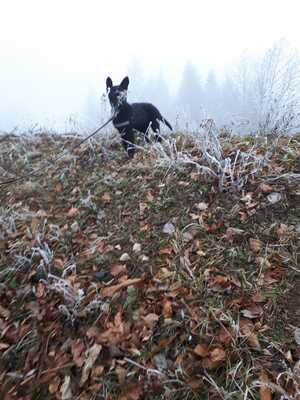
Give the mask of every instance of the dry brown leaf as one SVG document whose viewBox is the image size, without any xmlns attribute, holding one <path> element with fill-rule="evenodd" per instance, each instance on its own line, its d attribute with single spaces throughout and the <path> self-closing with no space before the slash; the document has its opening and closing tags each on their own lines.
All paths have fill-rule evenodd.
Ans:
<svg viewBox="0 0 300 400">
<path fill-rule="evenodd" d="M 272 396 L 272 393 L 270 388 L 265 385 L 262 385 L 259 390 L 260 400 L 271 400 Z M 269 381 L 268 377 L 265 371 L 262 371 L 260 374 L 260 381 L 263 383 L 267 384 Z"/>
<path fill-rule="evenodd" d="M 63 188 L 63 184 L 61 181 L 59 182 L 55 185 L 54 189 L 56 193 L 61 193 L 63 191 L 64 187 Z"/>
<path fill-rule="evenodd" d="M 247 338 L 247 341 L 252 348 L 259 350 L 261 349 L 261 346 L 258 339 L 257 335 L 256 335 L 254 326 L 251 320 L 241 318 L 239 322 L 239 329 L 241 334 Z"/>
<path fill-rule="evenodd" d="M 45 296 L 46 290 L 45 285 L 41 282 L 39 282 L 36 287 L 36 291 L 35 293 L 37 298 L 41 298 Z"/>
<path fill-rule="evenodd" d="M 173 312 L 172 306 L 172 302 L 168 300 L 165 300 L 163 303 L 162 314 L 167 318 L 172 316 Z"/>
<path fill-rule="evenodd" d="M 195 181 L 196 180 L 198 180 L 200 176 L 200 173 L 198 172 L 191 172 L 190 174 L 190 178 Z"/>
<path fill-rule="evenodd" d="M 84 345 L 81 340 L 77 339 L 72 341 L 71 350 L 74 362 L 77 367 L 81 368 L 85 361 L 85 358 L 83 354 L 84 348 L 85 348 Z"/>
<path fill-rule="evenodd" d="M 154 198 L 154 197 L 151 192 L 150 190 L 149 192 L 148 192 L 146 197 L 148 202 L 153 202 Z"/>
<path fill-rule="evenodd" d="M 1 316 L 6 319 L 9 319 L 11 314 L 9 310 L 5 308 L 0 304 L 0 316 Z"/>
<path fill-rule="evenodd" d="M 273 192 L 273 189 L 271 185 L 265 183 L 261 183 L 259 186 L 259 190 L 264 193 L 269 193 Z"/>
<path fill-rule="evenodd" d="M 94 338 L 98 336 L 100 333 L 100 332 L 99 328 L 95 326 L 91 326 L 86 332 L 86 336 L 90 339 L 90 338 Z"/>
<path fill-rule="evenodd" d="M 228 227 L 226 231 L 226 238 L 228 239 L 232 239 L 234 237 L 242 235 L 244 232 L 244 230 L 236 228 L 230 227 Z"/>
<path fill-rule="evenodd" d="M 107 192 L 105 192 L 101 197 L 102 202 L 106 203 L 110 203 L 111 201 L 111 197 L 109 193 Z"/>
<path fill-rule="evenodd" d="M 232 341 L 232 336 L 231 332 L 227 329 L 223 327 L 222 326 L 219 331 L 217 336 L 220 343 L 225 344 L 223 345 L 228 346 Z"/>
<path fill-rule="evenodd" d="M 259 305 L 255 305 L 255 304 L 253 305 L 248 307 L 242 310 L 241 309 L 241 313 L 244 317 L 252 319 L 255 319 L 259 317 L 263 314 L 263 308 Z"/>
<path fill-rule="evenodd" d="M 208 347 L 205 345 L 198 344 L 193 351 L 194 351 L 194 353 L 201 357 L 207 357 L 208 353 L 209 355 Z"/>
<path fill-rule="evenodd" d="M 101 345 L 95 343 L 93 346 L 86 351 L 86 358 L 82 372 L 82 375 L 80 381 L 80 386 L 82 387 L 87 380 L 89 376 L 90 372 L 96 361 L 102 349 Z"/>
<path fill-rule="evenodd" d="M 214 348 L 216 349 L 212 350 L 209 356 L 211 361 L 214 363 L 221 362 L 225 360 L 226 358 L 226 352 L 221 348 Z"/>
<path fill-rule="evenodd" d="M 10 347 L 10 345 L 9 344 L 4 342 L 0 342 L 0 351 L 3 350 L 4 350 Z"/>
<path fill-rule="evenodd" d="M 57 376 L 52 379 L 50 385 L 49 383 L 48 389 L 50 394 L 54 394 L 58 391 L 60 383 L 61 383 L 61 380 L 59 376 Z"/>
<path fill-rule="evenodd" d="M 136 385 L 126 390 L 126 391 L 122 396 L 121 394 L 120 400 L 138 400 L 142 398 L 143 390 L 141 386 L 140 385 Z"/>
<path fill-rule="evenodd" d="M 159 319 L 159 316 L 157 314 L 153 313 L 149 313 L 148 315 L 142 317 L 143 320 L 147 326 L 147 327 L 152 328 Z"/>
<path fill-rule="evenodd" d="M 118 291 L 126 287 L 139 283 L 143 281 L 143 279 L 139 278 L 135 278 L 133 279 L 128 279 L 122 283 L 101 289 L 101 296 L 104 297 L 111 297 Z"/>
<path fill-rule="evenodd" d="M 145 210 L 149 208 L 148 204 L 146 203 L 140 202 L 142 203 L 139 203 L 140 216 L 141 215 L 143 215 L 145 211 Z"/>
<path fill-rule="evenodd" d="M 126 273 L 127 272 L 126 265 L 124 264 L 114 264 L 109 267 L 109 271 L 112 276 L 117 276 L 122 273 Z"/>
<path fill-rule="evenodd" d="M 171 255 L 173 251 L 174 250 L 170 247 L 166 248 L 163 248 L 159 250 L 159 254 L 164 255 Z"/>
<path fill-rule="evenodd" d="M 189 386 L 194 390 L 199 389 L 199 387 L 203 384 L 203 380 L 200 378 L 192 378 L 190 379 L 186 382 L 188 386 Z"/>
<path fill-rule="evenodd" d="M 74 207 L 71 207 L 67 213 L 68 218 L 69 217 L 73 217 L 77 215 L 78 213 L 78 209 Z"/>
<path fill-rule="evenodd" d="M 261 303 L 265 302 L 265 298 L 261 293 L 257 293 L 252 296 L 252 301 L 256 303 Z"/>
<path fill-rule="evenodd" d="M 126 369 L 120 366 L 117 366 L 115 370 L 116 376 L 117 374 L 118 380 L 120 385 L 124 385 L 125 381 L 126 381 L 127 371 Z"/>
<path fill-rule="evenodd" d="M 261 249 L 263 245 L 263 243 L 259 240 L 258 239 L 250 238 L 249 241 L 249 245 L 251 250 L 255 252 L 259 252 Z"/>
<path fill-rule="evenodd" d="M 102 375 L 104 371 L 104 367 L 103 365 L 99 365 L 95 367 L 92 370 L 92 376 L 94 377 L 98 377 Z"/>
<path fill-rule="evenodd" d="M 281 223 L 279 227 L 278 227 L 276 232 L 279 238 L 280 239 L 282 240 L 286 238 L 289 234 L 290 233 L 289 228 L 288 226 L 282 223 Z"/>
</svg>

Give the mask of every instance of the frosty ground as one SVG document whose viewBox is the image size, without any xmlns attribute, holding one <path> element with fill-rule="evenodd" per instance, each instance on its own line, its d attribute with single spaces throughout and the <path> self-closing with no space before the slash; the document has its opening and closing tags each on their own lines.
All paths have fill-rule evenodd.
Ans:
<svg viewBox="0 0 300 400">
<path fill-rule="evenodd" d="M 42 134 L 18 137 L 11 135 L 0 136 L 0 181 L 4 181 L 42 167 L 42 173 L 0 188 L 0 398 L 7 399 L 254 399 L 296 399 L 300 394 L 299 338 L 300 316 L 299 240 L 300 233 L 300 135 L 285 137 L 237 137 L 216 132 L 208 125 L 196 137 L 179 133 L 165 139 L 162 144 L 140 145 L 134 161 L 128 160 L 117 136 L 101 137 L 92 140 L 73 151 L 80 138 L 75 135 Z M 46 162 L 64 150 L 64 156 L 56 162 Z"/>
</svg>

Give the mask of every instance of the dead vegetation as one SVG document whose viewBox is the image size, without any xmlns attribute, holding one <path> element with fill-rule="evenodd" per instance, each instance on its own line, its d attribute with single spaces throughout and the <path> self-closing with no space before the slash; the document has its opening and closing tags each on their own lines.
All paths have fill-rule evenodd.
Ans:
<svg viewBox="0 0 300 400">
<path fill-rule="evenodd" d="M 299 298 L 300 178 L 300 147 L 299 136 L 277 138 L 231 137 L 218 138 L 211 126 L 199 132 L 198 138 L 176 135 L 158 144 L 142 147 L 133 161 L 128 161 L 117 141 L 94 139 L 73 152 L 72 148 L 80 139 L 74 136 L 42 135 L 31 137 L 6 137 L 1 140 L 0 157 L 1 181 L 44 167 L 44 173 L 17 183 L 0 187 L 0 399 L 6 399 L 196 399 L 300 399 L 299 348 Z M 56 163 L 44 162 L 64 150 L 65 156 Z"/>
</svg>

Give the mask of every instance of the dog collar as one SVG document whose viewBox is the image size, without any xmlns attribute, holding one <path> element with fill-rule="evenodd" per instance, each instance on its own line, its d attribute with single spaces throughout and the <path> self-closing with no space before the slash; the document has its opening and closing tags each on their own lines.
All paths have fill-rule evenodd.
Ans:
<svg viewBox="0 0 300 400">
<path fill-rule="evenodd" d="M 129 120 L 124 122 L 118 123 L 114 123 L 114 126 L 117 128 L 126 126 L 130 124 L 130 121 Z"/>
</svg>

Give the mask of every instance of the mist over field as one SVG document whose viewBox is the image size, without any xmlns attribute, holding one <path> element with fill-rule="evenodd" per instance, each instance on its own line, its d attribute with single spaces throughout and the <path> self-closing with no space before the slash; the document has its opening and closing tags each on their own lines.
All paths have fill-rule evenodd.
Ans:
<svg viewBox="0 0 300 400">
<path fill-rule="evenodd" d="M 58 132 L 73 131 L 85 132 L 96 127 L 108 117 L 110 110 L 105 93 L 105 78 L 110 75 L 116 84 L 127 74 L 130 80 L 128 100 L 153 102 L 177 129 L 195 131 L 202 119 L 213 118 L 217 124 L 241 133 L 274 129 L 297 130 L 299 106 L 299 62 L 297 52 L 300 48 L 300 30 L 296 18 L 298 8 L 296 1 L 288 1 L 283 4 L 256 1 L 243 5 L 233 0 L 222 2 L 215 0 L 205 4 L 190 0 L 186 2 L 161 3 L 155 0 L 150 5 L 135 0 L 125 4 L 120 1 L 107 2 L 57 1 L 42 3 L 35 0 L 21 1 L 15 0 L 1 4 L 0 25 L 1 72 L 0 77 L 0 131 L 5 132 L 33 131 L 41 128 Z"/>
<path fill-rule="evenodd" d="M 242 400 L 300 400 L 300 263 L 300 47 L 299 0 L 206 1 L 118 0 L 0 0 L 0 400 L 141 400 Z"/>
</svg>

